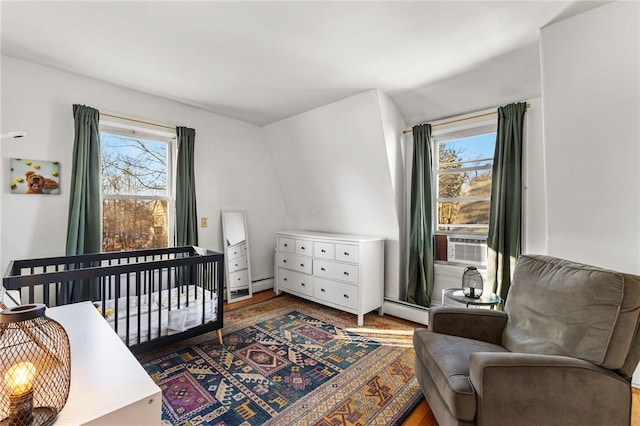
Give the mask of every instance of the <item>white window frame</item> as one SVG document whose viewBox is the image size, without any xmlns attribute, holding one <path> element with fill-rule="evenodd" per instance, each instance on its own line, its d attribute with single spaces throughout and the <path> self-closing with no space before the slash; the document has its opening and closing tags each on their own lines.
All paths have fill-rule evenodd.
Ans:
<svg viewBox="0 0 640 426">
<path fill-rule="evenodd" d="M 495 117 L 470 120 L 453 120 L 449 125 L 438 125 L 438 123 L 433 123 L 431 136 L 432 140 L 433 185 L 432 192 L 433 209 L 432 213 L 434 230 L 434 234 L 445 235 L 472 236 L 475 238 L 482 238 L 486 239 L 489 233 L 470 232 L 458 229 L 444 230 L 439 229 L 441 225 L 445 226 L 449 224 L 439 224 L 438 206 L 440 202 L 479 201 L 490 201 L 490 196 L 474 197 L 466 197 L 440 198 L 438 185 L 439 181 L 438 176 L 446 174 L 460 173 L 459 169 L 455 169 L 455 171 L 439 170 L 439 144 L 444 142 L 491 133 L 497 132 L 497 116 Z M 483 160 L 491 160 L 492 164 L 483 166 L 465 168 L 463 172 L 468 172 L 480 170 L 492 170 L 493 157 Z M 459 226 L 459 227 L 470 228 L 486 228 L 486 225 L 468 224 Z M 480 160 L 471 160 L 475 162 Z"/>
<path fill-rule="evenodd" d="M 126 199 L 133 200 L 137 199 L 144 200 L 167 200 L 167 224 L 168 228 L 167 232 L 168 236 L 167 247 L 173 247 L 175 244 L 175 191 L 176 185 L 175 180 L 177 164 L 177 136 L 175 132 L 154 127 L 132 124 L 126 120 L 110 119 L 102 119 L 101 117 L 99 124 L 100 141 L 102 142 L 101 136 L 103 132 L 132 138 L 138 138 L 162 143 L 166 143 L 168 148 L 167 153 L 167 194 L 163 196 L 153 195 L 137 195 L 103 194 L 101 184 L 100 191 L 100 234 L 102 237 L 103 213 L 102 208 L 104 199 Z M 99 174 L 102 180 L 102 167 Z M 102 146 L 99 151 L 102 152 Z"/>
</svg>

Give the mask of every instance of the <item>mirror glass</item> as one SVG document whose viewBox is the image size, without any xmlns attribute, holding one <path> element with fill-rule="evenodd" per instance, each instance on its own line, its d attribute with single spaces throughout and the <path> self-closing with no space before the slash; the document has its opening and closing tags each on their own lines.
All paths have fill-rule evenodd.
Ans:
<svg viewBox="0 0 640 426">
<path fill-rule="evenodd" d="M 227 302 L 231 303 L 250 298 L 252 296 L 249 248 L 246 217 L 246 210 L 222 210 L 221 213 L 223 236 L 223 243 L 225 252 L 226 266 L 225 283 L 227 291 Z"/>
</svg>

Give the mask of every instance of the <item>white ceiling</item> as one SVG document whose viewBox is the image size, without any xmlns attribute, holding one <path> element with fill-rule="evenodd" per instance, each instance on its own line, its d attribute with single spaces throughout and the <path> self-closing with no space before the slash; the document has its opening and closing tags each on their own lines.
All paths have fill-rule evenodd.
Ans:
<svg viewBox="0 0 640 426">
<path fill-rule="evenodd" d="M 261 126 L 372 88 L 382 89 L 394 101 L 408 125 L 540 96 L 539 29 L 549 23 L 598 6 L 606 2 L 570 1 L 468 1 L 311 2 L 127 1 L 0 2 L 2 54 L 154 94 Z"/>
</svg>

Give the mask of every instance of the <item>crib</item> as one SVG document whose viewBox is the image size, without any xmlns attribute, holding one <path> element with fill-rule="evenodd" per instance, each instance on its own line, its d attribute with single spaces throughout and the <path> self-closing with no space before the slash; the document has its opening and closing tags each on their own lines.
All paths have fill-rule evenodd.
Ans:
<svg viewBox="0 0 640 426">
<path fill-rule="evenodd" d="M 152 249 L 20 260 L 10 261 L 3 279 L 3 287 L 7 290 L 18 290 L 21 303 L 43 303 L 48 306 L 58 306 L 90 299 L 96 308 L 133 353 L 139 353 L 215 330 L 221 343 L 221 330 L 223 323 L 224 256 L 220 253 L 193 246 Z"/>
</svg>

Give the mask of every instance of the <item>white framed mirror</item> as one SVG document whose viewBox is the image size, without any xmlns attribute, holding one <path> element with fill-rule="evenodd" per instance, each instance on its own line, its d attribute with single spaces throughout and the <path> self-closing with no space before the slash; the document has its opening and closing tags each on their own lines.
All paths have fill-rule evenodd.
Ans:
<svg viewBox="0 0 640 426">
<path fill-rule="evenodd" d="M 252 297 L 251 275 L 250 268 L 250 254 L 247 228 L 246 211 L 241 209 L 226 209 L 221 211 L 224 252 L 226 261 L 225 270 L 225 282 L 227 293 L 227 303 L 231 303 L 247 299 Z"/>
</svg>

